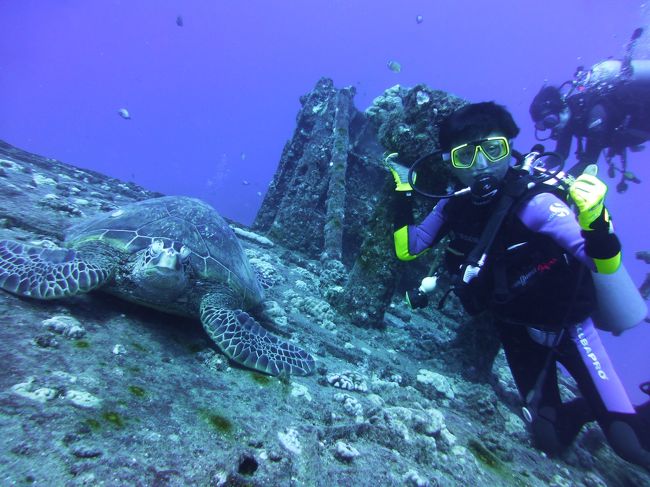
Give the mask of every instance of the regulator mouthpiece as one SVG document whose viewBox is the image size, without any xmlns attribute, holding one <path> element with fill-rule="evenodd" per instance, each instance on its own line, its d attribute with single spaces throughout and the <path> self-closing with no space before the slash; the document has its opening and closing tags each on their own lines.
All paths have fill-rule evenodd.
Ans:
<svg viewBox="0 0 650 487">
<path fill-rule="evenodd" d="M 491 199 L 497 192 L 500 182 L 498 178 L 490 174 L 486 174 L 481 176 L 471 185 L 470 190 L 474 202 L 478 204 L 485 203 Z"/>
</svg>

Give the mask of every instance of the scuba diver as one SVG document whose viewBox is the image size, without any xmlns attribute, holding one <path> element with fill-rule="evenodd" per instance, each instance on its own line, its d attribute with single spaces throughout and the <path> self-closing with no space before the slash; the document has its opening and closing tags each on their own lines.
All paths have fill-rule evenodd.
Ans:
<svg viewBox="0 0 650 487">
<path fill-rule="evenodd" d="M 453 175 L 466 188 L 442 196 L 428 216 L 418 226 L 413 222 L 411 193 L 420 191 L 415 183 L 415 169 L 425 158 L 416 161 L 409 171 L 398 164 L 394 155 L 388 157 L 386 163 L 396 183 L 394 244 L 397 257 L 405 261 L 414 259 L 436 245 L 445 235 L 450 237 L 444 256 L 444 268 L 452 279 L 454 292 L 469 315 L 488 312 L 493 318 L 513 377 L 524 405 L 522 410 L 536 446 L 549 454 L 558 454 L 570 445 L 586 422 L 597 421 L 615 452 L 624 459 L 650 470 L 650 418 L 644 417 L 650 401 L 637 410 L 632 404 L 597 334 L 594 323 L 597 312 L 597 275 L 613 279 L 609 288 L 621 288 L 621 246 L 604 203 L 607 187 L 593 174 L 595 166 L 572 182 L 568 192 L 578 212 L 577 218 L 566 202 L 566 193 L 549 183 L 560 180 L 561 172 L 549 172 L 540 179 L 531 163 L 540 153 L 531 151 L 520 166 L 513 165 L 513 140 L 520 132 L 511 115 L 503 106 L 490 102 L 465 105 L 443 121 L 439 133 L 441 162 L 449 164 Z M 610 330 L 619 333 L 641 321 L 648 309 L 632 283 L 630 294 L 616 298 L 625 301 L 625 308 L 635 308 L 634 316 L 622 317 Z M 581 397 L 562 403 L 556 372 L 556 362 L 561 362 L 577 382 Z M 422 288 L 407 293 L 407 302 L 413 307 L 425 307 L 427 290 L 424 279 Z"/>
<path fill-rule="evenodd" d="M 569 172 L 578 176 L 588 164 L 596 164 L 602 151 L 608 165 L 608 176 L 613 177 L 620 171 L 621 178 L 616 188 L 619 193 L 626 192 L 629 182 L 640 183 L 639 179 L 627 168 L 627 150 L 640 151 L 644 142 L 650 139 L 650 60 L 632 60 L 632 49 L 644 30 L 640 28 L 635 30 L 626 47 L 626 53 L 623 60 L 609 59 L 598 63 L 586 70 L 581 66 L 577 68 L 574 79 L 559 86 L 544 86 L 533 99 L 529 111 L 536 128 L 536 137 L 541 141 L 551 139 L 557 140 L 555 151 L 566 159 L 569 155 L 574 137 L 577 141 L 576 162 Z M 617 157 L 621 161 L 618 165 L 614 162 Z"/>
</svg>

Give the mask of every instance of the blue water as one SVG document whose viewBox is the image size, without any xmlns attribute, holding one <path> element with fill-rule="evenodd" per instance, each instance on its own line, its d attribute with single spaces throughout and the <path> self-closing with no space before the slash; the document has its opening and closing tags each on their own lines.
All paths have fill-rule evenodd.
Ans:
<svg viewBox="0 0 650 487">
<path fill-rule="evenodd" d="M 527 107 L 545 80 L 556 85 L 570 78 L 578 65 L 588 66 L 609 56 L 620 57 L 633 28 L 649 25 L 648 8 L 639 1 L 586 0 L 531 2 L 508 0 L 497 2 L 412 0 L 405 2 L 381 0 L 249 0 L 245 2 L 160 0 L 120 1 L 116 0 L 6 1 L 0 2 L 3 33 L 0 43 L 0 138 L 29 151 L 102 172 L 169 194 L 187 194 L 204 198 L 226 216 L 245 223 L 252 222 L 279 161 L 283 145 L 292 136 L 300 96 L 310 91 L 321 76 L 331 77 L 337 87 L 352 85 L 357 88 L 356 105 L 362 111 L 389 86 L 424 83 L 474 101 L 494 100 L 509 107 L 522 130 L 515 147 L 524 152 L 535 142 Z M 608 203 L 625 246 L 625 263 L 638 284 L 650 268 L 633 258 L 636 250 L 650 250 L 650 229 L 646 221 L 650 210 L 650 149 L 631 156 L 631 167 L 645 183 L 632 186 L 623 197 L 612 192 Z M 618 338 L 603 335 L 611 356 L 635 403 L 645 399 L 635 385 L 650 378 L 650 325 L 644 324 Z M 650 34 L 639 39 L 639 56 L 650 59 Z M 398 74 L 386 66 L 391 59 L 402 64 Z M 132 118 L 125 121 L 116 112 L 126 107 Z M 175 22 L 181 14 L 183 27 Z"/>
</svg>

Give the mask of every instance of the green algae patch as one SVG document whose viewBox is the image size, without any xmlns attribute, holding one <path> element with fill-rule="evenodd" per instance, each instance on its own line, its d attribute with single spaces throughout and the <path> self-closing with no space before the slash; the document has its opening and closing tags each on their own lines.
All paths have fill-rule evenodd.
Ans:
<svg viewBox="0 0 650 487">
<path fill-rule="evenodd" d="M 131 342 L 131 344 L 135 350 L 137 350 L 141 352 L 145 352 L 145 353 L 149 351 L 146 347 L 136 342 Z"/>
<path fill-rule="evenodd" d="M 89 418 L 84 421 L 84 422 L 90 429 L 94 431 L 98 431 L 101 427 L 101 423 L 97 420 L 93 418 Z"/>
<path fill-rule="evenodd" d="M 486 467 L 492 472 L 502 478 L 509 485 L 521 486 L 523 487 L 531 484 L 519 475 L 514 472 L 501 460 L 493 453 L 481 442 L 475 439 L 469 439 L 467 446 L 468 450 L 473 454 L 477 461 Z"/>
<path fill-rule="evenodd" d="M 262 374 L 257 372 L 251 372 L 251 374 L 250 375 L 254 382 L 262 386 L 268 386 L 272 384 L 273 380 L 271 377 Z"/>
<path fill-rule="evenodd" d="M 107 422 L 116 428 L 120 429 L 124 427 L 124 420 L 118 412 L 112 411 L 104 411 L 101 416 Z"/>
<path fill-rule="evenodd" d="M 73 343 L 76 348 L 82 349 L 86 349 L 90 347 L 90 343 L 88 341 L 84 340 L 77 340 L 74 342 Z"/>
<path fill-rule="evenodd" d="M 210 427 L 222 435 L 230 435 L 234 430 L 234 426 L 231 420 L 224 416 L 214 411 L 202 410 L 200 413 L 201 417 L 205 420 Z"/>
<path fill-rule="evenodd" d="M 479 441 L 471 438 L 468 442 L 468 448 L 478 461 L 495 471 L 503 469 L 504 467 L 503 463 Z"/>
<path fill-rule="evenodd" d="M 138 386 L 133 385 L 129 385 L 128 388 L 129 392 L 135 396 L 139 398 L 143 398 L 147 395 L 146 391 L 142 388 Z"/>
</svg>

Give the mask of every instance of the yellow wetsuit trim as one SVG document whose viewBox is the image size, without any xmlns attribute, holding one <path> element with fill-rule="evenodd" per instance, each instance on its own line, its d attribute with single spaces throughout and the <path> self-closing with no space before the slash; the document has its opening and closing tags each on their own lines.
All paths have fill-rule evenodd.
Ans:
<svg viewBox="0 0 650 487">
<path fill-rule="evenodd" d="M 414 255 L 410 254 L 409 250 L 408 241 L 408 225 L 407 225 L 400 228 L 394 232 L 394 238 L 395 252 L 398 259 L 404 261 L 408 261 L 413 260 L 421 255 L 426 252 L 426 250 L 418 254 Z"/>
<path fill-rule="evenodd" d="M 621 264 L 621 252 L 618 252 L 615 256 L 605 259 L 601 259 L 593 258 L 596 268 L 598 273 L 605 274 L 611 274 L 617 271 Z"/>
</svg>

